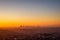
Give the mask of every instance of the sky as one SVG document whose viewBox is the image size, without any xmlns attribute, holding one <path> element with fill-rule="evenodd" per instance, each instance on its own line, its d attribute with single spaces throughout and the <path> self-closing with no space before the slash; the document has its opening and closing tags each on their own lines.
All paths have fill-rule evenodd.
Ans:
<svg viewBox="0 0 60 40">
<path fill-rule="evenodd" d="M 6 27 L 11 26 L 9 27 L 14 26 L 19 26 L 21 25 L 28 26 L 26 25 L 31 26 L 40 26 L 53 25 L 60 25 L 60 4 L 59 6 L 60 2 L 59 0 L 0 0 L 0 27 L 3 27 L 1 26 Z"/>
</svg>

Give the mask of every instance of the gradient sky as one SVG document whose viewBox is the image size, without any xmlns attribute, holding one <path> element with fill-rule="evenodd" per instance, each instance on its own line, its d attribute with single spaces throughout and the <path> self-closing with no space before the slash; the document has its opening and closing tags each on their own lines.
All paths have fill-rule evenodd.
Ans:
<svg viewBox="0 0 60 40">
<path fill-rule="evenodd" d="M 8 0 L 6 1 L 0 1 L 0 24 L 1 28 L 3 26 L 13 26 L 26 25 L 35 25 L 33 26 L 37 25 L 41 26 L 50 25 L 60 25 L 60 4 L 59 6 L 60 2 L 59 0 L 34 0 L 36 1 L 32 0 L 22 0 L 18 1 L 20 0 L 14 0 L 16 1 L 12 0 L 13 1 Z"/>
</svg>

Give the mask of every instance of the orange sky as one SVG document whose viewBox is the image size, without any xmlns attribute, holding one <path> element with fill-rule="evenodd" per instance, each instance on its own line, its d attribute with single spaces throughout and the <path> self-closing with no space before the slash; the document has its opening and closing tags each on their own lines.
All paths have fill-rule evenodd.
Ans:
<svg viewBox="0 0 60 40">
<path fill-rule="evenodd" d="M 30 0 L 32 1 L 0 1 L 0 27 L 10 27 L 15 26 L 13 27 L 22 25 L 27 26 L 25 25 L 32 26 L 41 26 L 54 25 L 60 25 L 60 11 L 59 7 L 60 9 L 58 2 L 56 1 L 34 1 Z"/>
<path fill-rule="evenodd" d="M 60 22 L 56 21 L 22 21 L 24 22 L 20 21 L 4 21 L 2 22 L 1 20 L 0 25 L 0 27 L 17 27 L 18 26 L 19 28 L 20 25 L 27 26 L 46 26 L 50 25 L 51 26 L 56 25 L 60 25 Z"/>
</svg>

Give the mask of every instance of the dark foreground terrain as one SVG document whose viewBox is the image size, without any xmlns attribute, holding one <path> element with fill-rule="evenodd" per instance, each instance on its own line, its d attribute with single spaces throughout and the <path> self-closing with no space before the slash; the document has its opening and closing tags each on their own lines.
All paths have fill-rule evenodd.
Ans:
<svg viewBox="0 0 60 40">
<path fill-rule="evenodd" d="M 7 30 L 0 30 L 0 40 L 60 40 L 60 28 L 27 28 L 23 29 L 25 28 L 21 29 L 22 28 L 18 29 L 20 28 L 16 29 L 13 29 L 9 30 L 11 29 Z"/>
</svg>

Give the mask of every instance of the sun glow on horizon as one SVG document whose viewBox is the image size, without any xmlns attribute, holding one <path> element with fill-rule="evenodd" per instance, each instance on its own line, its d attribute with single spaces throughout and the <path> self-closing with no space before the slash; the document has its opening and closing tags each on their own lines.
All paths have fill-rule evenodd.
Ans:
<svg viewBox="0 0 60 40">
<path fill-rule="evenodd" d="M 14 27 L 22 25 L 27 26 L 42 26 L 55 25 L 59 25 L 60 27 L 60 11 L 59 7 L 60 9 L 59 4 L 60 2 L 56 1 L 34 1 L 30 0 L 32 1 L 0 1 L 0 27 L 12 27 L 13 26 Z"/>
<path fill-rule="evenodd" d="M 20 25 L 27 26 L 46 26 L 51 25 L 49 26 L 56 25 L 60 25 L 60 22 L 56 21 L 52 22 L 54 21 L 26 21 L 28 20 L 24 21 L 10 21 L 6 20 L 8 21 L 0 21 L 0 27 L 4 28 L 2 27 L 6 28 L 4 27 L 19 27 Z"/>
</svg>

